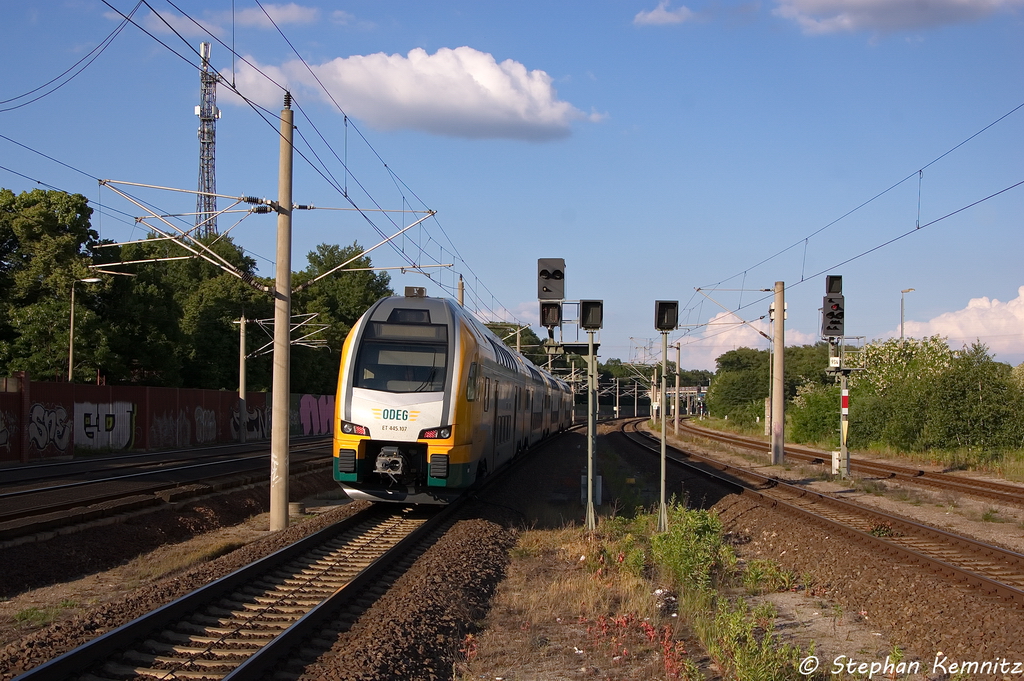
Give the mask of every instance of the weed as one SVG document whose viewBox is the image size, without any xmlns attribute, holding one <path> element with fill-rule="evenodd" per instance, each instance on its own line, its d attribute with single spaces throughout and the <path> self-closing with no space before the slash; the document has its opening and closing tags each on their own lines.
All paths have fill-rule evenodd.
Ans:
<svg viewBox="0 0 1024 681">
<path fill-rule="evenodd" d="M 15 613 L 14 620 L 20 625 L 33 628 L 45 626 L 54 620 L 60 612 L 60 608 L 45 608 L 31 607 Z"/>
<path fill-rule="evenodd" d="M 837 630 L 839 623 L 843 620 L 844 612 L 841 604 L 833 604 L 830 615 L 832 621 L 833 635 L 837 635 Z"/>
<path fill-rule="evenodd" d="M 998 516 L 998 509 L 989 509 L 981 515 L 981 520 L 985 522 L 1004 522 L 1006 521 Z"/>
<path fill-rule="evenodd" d="M 893 528 L 892 524 L 888 522 L 883 522 L 872 527 L 869 532 L 872 536 L 881 538 L 902 536 L 902 534 Z"/>
</svg>

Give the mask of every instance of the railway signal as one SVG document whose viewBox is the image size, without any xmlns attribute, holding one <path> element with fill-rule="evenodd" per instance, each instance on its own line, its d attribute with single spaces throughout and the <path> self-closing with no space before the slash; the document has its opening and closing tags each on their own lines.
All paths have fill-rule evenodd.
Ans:
<svg viewBox="0 0 1024 681">
<path fill-rule="evenodd" d="M 667 411 L 666 388 L 668 333 L 678 327 L 678 301 L 670 301 L 658 300 L 655 304 L 655 326 L 662 336 L 661 404 L 660 415 L 661 427 L 660 468 L 660 498 L 658 528 L 658 532 L 666 532 L 668 528 L 668 519 L 666 499 L 666 450 L 667 424 L 666 415 Z"/>
<path fill-rule="evenodd" d="M 671 331 L 676 329 L 678 325 L 678 301 L 672 301 L 658 300 L 655 304 L 655 325 L 657 330 L 662 331 Z"/>
<path fill-rule="evenodd" d="M 581 300 L 579 304 L 579 326 L 584 329 L 590 331 L 600 330 L 603 325 L 603 301 L 599 300 Z"/>
<path fill-rule="evenodd" d="M 538 300 L 564 300 L 564 279 L 565 261 L 561 258 L 539 258 L 538 263 Z"/>
<path fill-rule="evenodd" d="M 845 303 L 842 288 L 842 275 L 826 275 L 826 294 L 823 300 L 822 317 L 822 327 L 821 336 L 829 338 L 842 338 L 845 334 Z"/>
<path fill-rule="evenodd" d="M 540 301 L 540 318 L 541 326 L 548 328 L 549 331 L 561 325 L 562 319 L 562 305 L 560 301 L 548 302 Z"/>
</svg>

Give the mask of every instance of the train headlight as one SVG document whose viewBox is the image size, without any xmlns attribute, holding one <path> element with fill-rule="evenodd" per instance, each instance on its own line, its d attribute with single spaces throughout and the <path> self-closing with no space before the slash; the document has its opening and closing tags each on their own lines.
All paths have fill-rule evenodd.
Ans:
<svg viewBox="0 0 1024 681">
<path fill-rule="evenodd" d="M 452 431 L 452 426 L 443 426 L 435 428 L 422 430 L 419 436 L 420 439 L 447 439 L 451 437 Z"/>
<path fill-rule="evenodd" d="M 369 431 L 367 427 L 343 421 L 341 423 L 341 430 L 345 435 L 369 436 Z"/>
</svg>

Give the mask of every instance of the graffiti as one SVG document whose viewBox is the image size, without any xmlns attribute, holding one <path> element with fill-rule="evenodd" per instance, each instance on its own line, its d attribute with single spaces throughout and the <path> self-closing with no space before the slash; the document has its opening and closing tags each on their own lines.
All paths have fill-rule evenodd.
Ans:
<svg viewBox="0 0 1024 681">
<path fill-rule="evenodd" d="M 304 435 L 326 435 L 333 433 L 332 424 L 335 407 L 335 395 L 318 396 L 306 394 L 301 396 L 300 400 L 299 415 Z"/>
<path fill-rule="evenodd" d="M 15 429 L 16 419 L 14 415 L 10 413 L 0 411 L 0 448 L 4 448 L 7 452 L 11 452 L 13 437 L 12 431 Z"/>
<path fill-rule="evenodd" d="M 62 452 L 66 450 L 70 442 L 72 431 L 71 425 L 68 421 L 67 412 L 63 407 L 58 406 L 53 409 L 47 409 L 44 405 L 36 403 L 32 405 L 29 415 L 28 429 L 30 442 L 39 450 L 44 450 L 51 446 Z"/>
<path fill-rule="evenodd" d="M 110 403 L 75 403 L 75 444 L 76 448 L 122 450 L 131 448 L 134 443 L 137 406 L 130 402 L 123 401 Z"/>
<path fill-rule="evenodd" d="M 206 409 L 200 406 L 195 406 L 194 416 L 196 427 L 195 434 L 196 442 L 200 444 L 210 442 L 215 442 L 217 437 L 217 430 L 216 415 L 214 411 Z"/>
<path fill-rule="evenodd" d="M 165 414 L 154 417 L 149 432 L 149 438 L 150 446 L 156 448 L 184 447 L 191 444 L 191 421 L 185 411 L 183 410 L 177 414 Z"/>
<path fill-rule="evenodd" d="M 269 421 L 269 415 L 265 408 L 247 408 L 246 409 L 246 424 L 245 422 L 246 441 L 251 441 L 264 439 L 268 439 L 270 430 Z M 239 414 L 237 404 L 232 412 L 231 425 L 231 435 L 234 440 L 239 440 Z"/>
</svg>

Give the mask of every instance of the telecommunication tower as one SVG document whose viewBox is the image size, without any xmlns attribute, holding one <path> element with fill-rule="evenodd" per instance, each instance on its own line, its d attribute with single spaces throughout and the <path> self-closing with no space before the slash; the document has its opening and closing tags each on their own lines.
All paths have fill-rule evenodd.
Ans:
<svg viewBox="0 0 1024 681">
<path fill-rule="evenodd" d="M 216 86 L 219 76 L 210 66 L 211 43 L 203 42 L 200 51 L 202 60 L 201 79 L 201 104 L 195 107 L 195 112 L 200 120 L 198 135 L 200 146 L 200 155 L 196 217 L 196 226 L 198 234 L 204 236 L 217 234 L 216 214 L 217 210 L 215 164 L 215 142 L 216 120 L 220 118 L 220 111 L 216 105 Z"/>
</svg>

